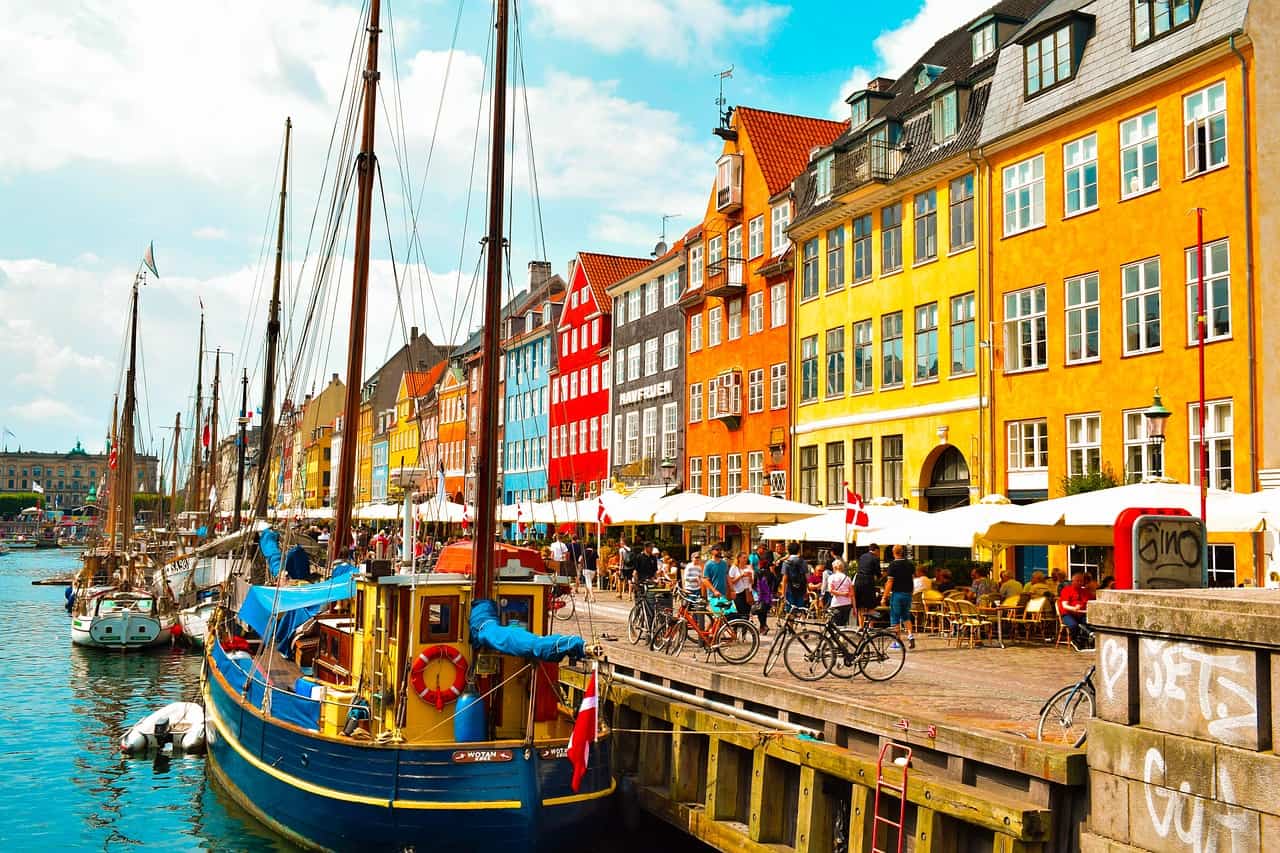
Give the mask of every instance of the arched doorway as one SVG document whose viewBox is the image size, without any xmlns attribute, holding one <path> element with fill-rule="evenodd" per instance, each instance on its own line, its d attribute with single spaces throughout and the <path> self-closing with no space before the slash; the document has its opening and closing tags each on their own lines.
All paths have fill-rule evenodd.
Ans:
<svg viewBox="0 0 1280 853">
<path fill-rule="evenodd" d="M 923 491 L 925 502 L 923 509 L 929 512 L 936 512 L 970 504 L 970 471 L 963 455 L 955 446 L 947 445 L 934 461 L 930 475 L 929 484 Z"/>
</svg>

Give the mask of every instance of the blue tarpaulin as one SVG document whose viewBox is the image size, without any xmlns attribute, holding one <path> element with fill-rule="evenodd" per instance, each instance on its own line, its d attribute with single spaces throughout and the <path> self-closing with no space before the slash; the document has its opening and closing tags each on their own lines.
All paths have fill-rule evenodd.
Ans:
<svg viewBox="0 0 1280 853">
<path fill-rule="evenodd" d="M 279 542 L 279 534 L 274 530 L 269 528 L 261 532 L 259 540 L 259 548 L 268 565 L 270 576 L 274 578 L 280 570 L 281 556 L 281 550 Z"/>
<path fill-rule="evenodd" d="M 306 580 L 310 575 L 310 560 L 306 552 L 301 546 L 294 545 L 285 556 L 285 572 L 291 578 L 297 580 Z"/>
<path fill-rule="evenodd" d="M 233 658 L 228 655 L 218 642 L 213 647 L 213 661 L 236 695 L 245 697 L 254 708 L 263 709 L 266 690 L 264 683 L 266 678 L 261 669 L 255 667 L 251 658 L 242 653 Z M 273 685 L 269 711 L 271 716 L 310 730 L 318 730 L 321 702 L 297 694 L 280 685 Z"/>
<path fill-rule="evenodd" d="M 567 656 L 573 661 L 585 656 L 585 644 L 582 637 L 574 635 L 556 635 L 538 636 L 519 626 L 500 624 L 498 606 L 492 600 L 482 599 L 474 602 L 471 608 L 470 623 L 472 642 L 476 646 L 509 655 L 549 662 L 558 662 Z"/>
<path fill-rule="evenodd" d="M 335 577 L 328 581 L 291 587 L 251 586 L 238 613 L 238 617 L 268 642 L 277 637 L 282 652 L 287 652 L 291 636 L 302 624 L 322 611 L 333 602 L 352 598 L 355 593 L 354 567 L 340 563 L 334 570 Z M 274 627 L 272 623 L 273 605 L 276 616 Z"/>
</svg>

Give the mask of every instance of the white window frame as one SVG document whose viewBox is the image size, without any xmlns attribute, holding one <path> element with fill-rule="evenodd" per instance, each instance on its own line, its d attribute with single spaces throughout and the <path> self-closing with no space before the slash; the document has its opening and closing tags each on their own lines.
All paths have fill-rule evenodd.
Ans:
<svg viewBox="0 0 1280 853">
<path fill-rule="evenodd" d="M 972 33 L 971 40 L 971 49 L 972 61 L 975 65 L 995 52 L 996 46 L 996 21 L 990 21 Z"/>
<path fill-rule="evenodd" d="M 614 423 L 613 436 L 614 440 L 613 451 L 613 464 L 617 465 L 624 464 L 624 417 L 621 413 L 614 416 Z"/>
<path fill-rule="evenodd" d="M 701 493 L 703 482 L 703 457 L 689 457 L 689 488 L 692 493 Z"/>
<path fill-rule="evenodd" d="M 702 316 L 702 312 L 698 312 L 690 315 L 689 320 L 689 352 L 694 353 L 700 351 L 702 347 L 702 333 L 703 327 Z"/>
<path fill-rule="evenodd" d="M 764 451 L 749 451 L 747 455 L 748 475 L 747 487 L 748 491 L 759 494 L 763 493 L 764 483 Z"/>
<path fill-rule="evenodd" d="M 775 257 L 781 254 L 791 244 L 786 232 L 790 225 L 791 203 L 787 200 L 773 206 L 770 213 L 771 219 L 771 242 L 770 247 L 771 255 Z"/>
<path fill-rule="evenodd" d="M 678 404 L 673 402 L 664 404 L 661 411 L 662 440 L 662 460 L 674 460 L 678 452 L 679 421 Z"/>
<path fill-rule="evenodd" d="M 678 271 L 673 271 L 662 277 L 663 303 L 664 307 L 669 307 L 673 306 L 678 302 L 679 296 L 679 275 Z"/>
<path fill-rule="evenodd" d="M 726 495 L 732 495 L 742 492 L 743 481 L 742 480 L 742 457 L 741 453 L 731 453 L 727 454 L 726 467 Z"/>
<path fill-rule="evenodd" d="M 727 300 L 727 313 L 728 317 L 727 328 L 727 332 L 728 340 L 732 341 L 740 339 L 742 334 L 742 325 L 743 301 L 740 297 Z"/>
<path fill-rule="evenodd" d="M 622 292 L 614 301 L 614 323 L 615 329 L 620 328 L 626 324 L 627 320 L 627 294 Z"/>
<path fill-rule="evenodd" d="M 710 497 L 720 497 L 722 493 L 721 488 L 721 466 L 722 460 L 719 455 L 709 455 L 707 458 L 707 495 Z"/>
<path fill-rule="evenodd" d="M 748 371 L 748 413 L 758 413 L 764 411 L 764 372 L 762 367 Z"/>
<path fill-rule="evenodd" d="M 1098 209 L 1098 138 L 1096 132 L 1067 143 L 1063 145 L 1063 160 L 1064 218 L 1078 215 Z M 1093 199 L 1092 205 L 1088 203 L 1088 192 L 1092 187 Z M 1072 188 L 1073 176 L 1077 184 Z"/>
<path fill-rule="evenodd" d="M 680 347 L 679 342 L 679 330 L 672 330 L 665 333 L 662 340 L 663 357 L 662 368 L 665 372 L 676 368 L 679 366 Z"/>
<path fill-rule="evenodd" d="M 1096 412 L 1066 416 L 1067 476 L 1081 476 L 1101 471 L 1102 463 L 1101 440 L 1101 413 Z"/>
<path fill-rule="evenodd" d="M 704 281 L 704 249 L 702 245 L 698 245 L 690 248 L 688 256 L 689 279 L 688 286 L 690 290 L 701 288 Z"/>
<path fill-rule="evenodd" d="M 727 237 L 726 282 L 731 285 L 743 285 L 745 280 L 744 274 L 745 270 L 743 247 L 743 225 L 736 225 L 728 230 Z"/>
<path fill-rule="evenodd" d="M 1047 427 L 1047 419 L 1041 418 L 1018 421 L 1012 421 L 1007 424 L 1008 471 L 1047 471 L 1049 451 Z"/>
<path fill-rule="evenodd" d="M 1121 199 L 1133 198 L 1159 189 L 1160 183 L 1159 170 L 1159 124 L 1158 109 L 1154 108 L 1146 112 L 1119 122 L 1120 149 Z M 1148 167 L 1154 168 L 1154 181 L 1149 186 L 1143 183 Z M 1126 157 L 1131 154 L 1133 159 L 1132 173 L 1126 163 Z M 1138 180 L 1138 186 L 1130 188 L 1130 180 Z"/>
<path fill-rule="evenodd" d="M 1230 254 L 1229 239 L 1224 239 L 1204 244 L 1204 254 L 1206 262 L 1205 279 L 1206 290 L 1205 295 L 1206 343 L 1230 339 L 1232 335 L 1230 266 Z M 1187 346 L 1196 346 L 1199 341 L 1197 326 L 1198 290 L 1197 247 L 1186 249 L 1187 293 Z M 1225 330 L 1217 331 L 1213 318 L 1221 312 L 1225 312 Z"/>
<path fill-rule="evenodd" d="M 1047 337 L 1047 291 L 1044 284 L 1006 293 L 1004 297 L 1004 336 L 1005 356 L 1004 373 L 1012 373 L 1036 370 L 1047 367 L 1048 342 Z M 1029 329 L 1029 340 L 1024 341 L 1024 329 Z"/>
<path fill-rule="evenodd" d="M 760 214 L 749 220 L 747 230 L 748 234 L 747 241 L 748 250 L 747 255 L 747 260 L 754 260 L 764 254 L 764 215 Z"/>
<path fill-rule="evenodd" d="M 641 344 L 638 342 L 629 346 L 627 350 L 627 378 L 628 382 L 634 382 L 641 378 Z"/>
<path fill-rule="evenodd" d="M 770 370 L 770 410 L 776 410 L 785 409 L 788 404 L 787 396 L 788 392 L 788 366 L 786 362 L 782 362 L 771 365 Z"/>
<path fill-rule="evenodd" d="M 1234 483 L 1234 470 L 1236 455 L 1234 449 L 1234 420 L 1233 399 L 1206 400 L 1206 415 L 1205 432 L 1209 446 L 1208 457 L 1208 486 L 1215 489 L 1232 490 Z M 1199 402 L 1188 404 L 1189 444 L 1189 484 L 1199 486 L 1201 481 L 1200 474 L 1199 443 L 1200 432 L 1199 417 Z M 1230 458 L 1225 468 L 1216 462 L 1215 457 L 1225 449 Z"/>
<path fill-rule="evenodd" d="M 754 335 L 763 331 L 764 323 L 764 291 L 760 290 L 749 294 L 748 299 L 748 333 Z"/>
<path fill-rule="evenodd" d="M 640 411 L 634 410 L 625 414 L 625 450 L 624 459 L 626 464 L 634 463 L 639 457 L 640 447 Z"/>
<path fill-rule="evenodd" d="M 628 314 L 632 321 L 640 319 L 643 315 L 643 298 L 642 287 L 638 286 L 629 291 L 627 297 L 629 301 L 628 310 Z"/>
<path fill-rule="evenodd" d="M 785 325 L 787 321 L 787 283 L 770 285 L 770 328 L 777 328 Z"/>
<path fill-rule="evenodd" d="M 1226 86 L 1225 81 L 1220 81 L 1183 97 L 1184 159 L 1185 177 L 1190 178 L 1229 166 L 1229 129 Z M 1216 162 L 1210 160 L 1216 141 L 1221 141 L 1221 159 Z M 1215 139 L 1212 135 L 1215 120 L 1221 120 L 1221 138 Z M 1204 163 L 1202 167 L 1199 161 L 1201 131 L 1203 131 L 1204 151 Z"/>
<path fill-rule="evenodd" d="M 655 337 L 647 339 L 644 343 L 644 376 L 648 377 L 657 373 L 659 369 L 659 339 Z"/>
<path fill-rule="evenodd" d="M 724 331 L 723 328 L 723 310 L 722 306 L 716 306 L 709 309 L 708 314 L 708 339 L 707 343 L 708 347 L 718 346 L 722 341 Z"/>
<path fill-rule="evenodd" d="M 1044 154 L 1037 155 L 1003 168 L 1002 177 L 1004 236 L 1008 237 L 1045 226 L 1045 189 Z"/>
<path fill-rule="evenodd" d="M 698 423 L 702 421 L 703 415 L 703 386 L 701 382 L 696 382 L 689 385 L 689 423 Z"/>
<path fill-rule="evenodd" d="M 621 385 L 627 381 L 626 375 L 627 365 L 625 357 L 619 357 L 615 359 L 615 385 Z M 621 350 L 617 355 L 623 356 Z"/>
<path fill-rule="evenodd" d="M 1067 278 L 1064 283 L 1065 311 L 1065 363 L 1070 365 L 1096 362 L 1100 360 L 1101 331 L 1100 326 L 1100 286 L 1098 272 Z M 1087 351 L 1090 337 L 1093 337 L 1094 352 L 1091 356 Z M 1090 332 L 1090 318 L 1092 318 L 1092 332 Z M 1079 352 L 1073 357 L 1073 349 Z"/>
<path fill-rule="evenodd" d="M 648 407 L 643 410 L 642 415 L 641 442 L 641 459 L 655 459 L 658 451 L 658 407 Z"/>
<path fill-rule="evenodd" d="M 600 449 L 598 442 L 599 440 L 599 421 L 595 418 L 589 419 L 590 441 L 590 451 L 594 452 Z"/>
<path fill-rule="evenodd" d="M 654 313 L 660 308 L 660 299 L 659 282 L 655 279 L 642 284 L 645 317 Z"/>
<path fill-rule="evenodd" d="M 1124 356 L 1137 355 L 1162 351 L 1163 341 L 1162 305 L 1160 257 L 1154 257 L 1124 265 L 1121 272 L 1122 284 L 1122 319 L 1124 334 L 1122 349 Z M 1145 318 L 1144 310 L 1153 298 L 1156 306 L 1155 326 L 1157 343 L 1151 344 L 1151 321 Z M 1130 326 L 1137 326 L 1139 342 L 1136 347 L 1130 347 Z M 1136 305 L 1138 313 L 1137 320 L 1131 323 L 1129 317 L 1131 305 Z M 1150 267 L 1155 269 L 1155 284 L 1148 282 L 1147 271 Z M 1131 272 L 1136 276 L 1131 290 Z"/>
</svg>

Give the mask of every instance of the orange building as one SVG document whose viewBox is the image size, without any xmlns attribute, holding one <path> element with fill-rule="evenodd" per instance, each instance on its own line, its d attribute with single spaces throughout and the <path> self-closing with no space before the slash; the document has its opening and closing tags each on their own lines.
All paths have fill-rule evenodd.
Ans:
<svg viewBox="0 0 1280 853">
<path fill-rule="evenodd" d="M 846 129 L 848 124 L 743 107 L 730 112 L 716 134 L 725 140 L 700 234 L 688 238 L 688 284 L 680 303 L 686 315 L 687 430 L 685 484 L 689 489 L 715 496 L 749 490 L 789 497 L 789 348 L 790 264 L 786 231 L 793 216 L 792 181 L 806 167 L 812 149 L 828 145 Z"/>
<path fill-rule="evenodd" d="M 468 386 L 463 368 L 455 365 L 446 370 L 439 384 L 438 451 L 439 464 L 444 467 L 446 492 L 449 500 L 460 503 L 463 499 L 467 466 Z"/>
</svg>

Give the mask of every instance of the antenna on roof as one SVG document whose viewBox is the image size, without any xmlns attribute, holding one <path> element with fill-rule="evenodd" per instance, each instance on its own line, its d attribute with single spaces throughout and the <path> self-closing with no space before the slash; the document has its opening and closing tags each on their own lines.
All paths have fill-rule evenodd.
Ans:
<svg viewBox="0 0 1280 853">
<path fill-rule="evenodd" d="M 716 75 L 719 81 L 719 95 L 716 102 L 720 130 L 730 130 L 734 108 L 727 106 L 727 101 L 724 94 L 724 81 L 732 77 L 735 66 L 731 66 Z"/>
<path fill-rule="evenodd" d="M 666 241 L 666 230 L 667 222 L 672 219 L 681 218 L 676 214 L 664 214 L 662 217 L 662 224 L 660 240 L 651 254 L 655 259 L 667 253 L 669 247 Z"/>
</svg>

